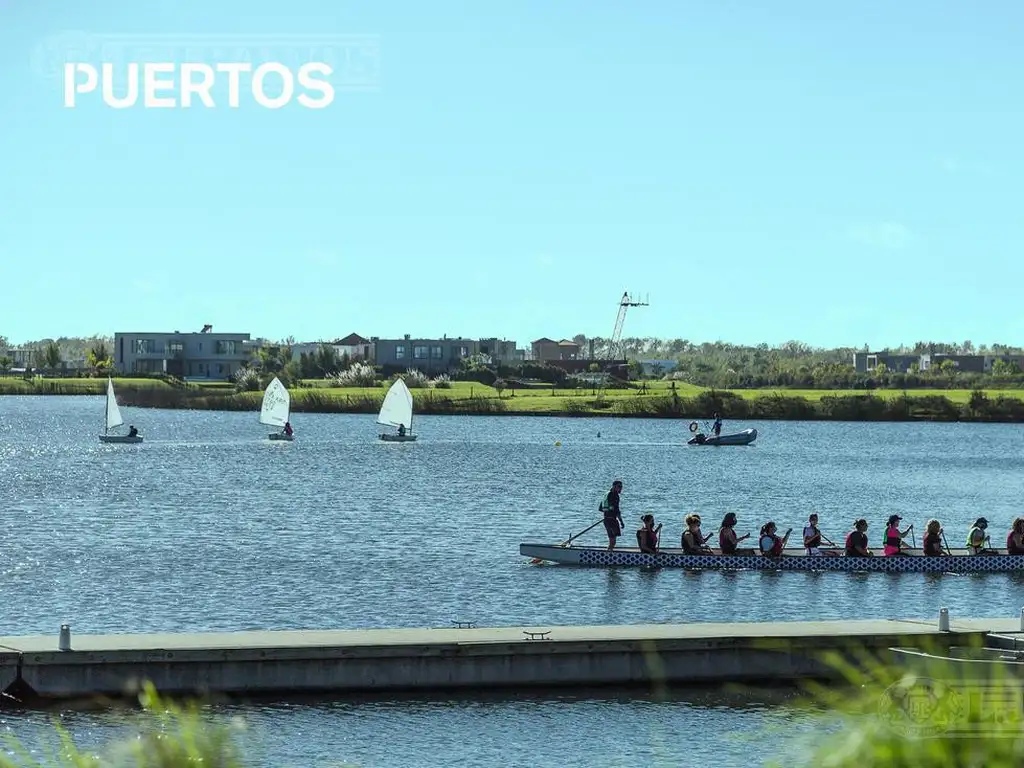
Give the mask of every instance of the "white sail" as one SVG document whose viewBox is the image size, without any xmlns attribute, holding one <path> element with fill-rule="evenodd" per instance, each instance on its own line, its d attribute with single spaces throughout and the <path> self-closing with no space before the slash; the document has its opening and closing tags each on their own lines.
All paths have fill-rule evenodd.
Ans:
<svg viewBox="0 0 1024 768">
<path fill-rule="evenodd" d="M 106 395 L 106 403 L 105 426 L 107 431 L 122 425 L 124 423 L 116 400 L 111 378 L 108 377 L 108 385 Z"/>
<path fill-rule="evenodd" d="M 260 416 L 260 424 L 281 427 L 289 420 L 290 402 L 290 396 L 288 391 L 276 376 L 265 389 Z"/>
<path fill-rule="evenodd" d="M 378 416 L 377 423 L 395 427 L 402 425 L 411 432 L 411 427 L 413 408 L 413 398 L 408 388 L 400 377 L 391 386 L 384 400 Z"/>
</svg>

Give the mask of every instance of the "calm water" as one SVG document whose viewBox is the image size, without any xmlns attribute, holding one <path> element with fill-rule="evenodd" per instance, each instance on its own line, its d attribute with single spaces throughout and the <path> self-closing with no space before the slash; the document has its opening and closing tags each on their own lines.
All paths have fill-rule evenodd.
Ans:
<svg viewBox="0 0 1024 768">
<path fill-rule="evenodd" d="M 5 507 L 4 634 L 53 633 L 67 620 L 75 633 L 447 625 L 455 618 L 488 626 L 934 616 L 943 605 L 955 616 L 1012 616 L 1024 605 L 1024 577 L 1005 575 L 977 576 L 643 572 L 530 566 L 517 553 L 521 540 L 559 541 L 597 521 L 597 503 L 613 478 L 624 480 L 623 508 L 629 529 L 648 510 L 665 523 L 664 541 L 677 541 L 686 512 L 700 510 L 710 531 L 726 510 L 738 512 L 742 534 L 769 518 L 798 532 L 810 510 L 820 513 L 825 534 L 839 542 L 854 517 L 867 516 L 874 547 L 887 514 L 897 511 L 920 530 L 932 514 L 943 520 L 951 546 L 960 544 L 972 519 L 983 512 L 1000 542 L 1013 517 L 1024 512 L 1024 429 L 1011 425 L 743 422 L 761 433 L 748 449 L 687 447 L 684 421 L 424 416 L 417 419 L 417 444 L 379 444 L 373 416 L 297 414 L 295 444 L 270 443 L 255 414 L 123 409 L 147 439 L 142 446 L 102 446 L 97 439 L 104 401 L 90 397 L 0 397 L 0 493 Z M 611 764 L 679 761 L 687 729 L 743 731 L 790 715 L 776 707 L 717 708 L 689 700 L 667 702 L 587 699 L 582 701 L 303 705 L 244 709 L 269 764 L 317 764 L 328 755 L 362 765 L 442 764 L 417 755 L 454 752 L 466 764 L 505 762 L 528 742 L 536 764 L 592 764 L 598 743 Z M 88 731 L 116 727 L 98 715 L 75 715 L 76 727 Z M 406 747 L 382 746 L 381 730 L 401 734 Z M 597 528 L 583 540 L 601 543 Z"/>
</svg>

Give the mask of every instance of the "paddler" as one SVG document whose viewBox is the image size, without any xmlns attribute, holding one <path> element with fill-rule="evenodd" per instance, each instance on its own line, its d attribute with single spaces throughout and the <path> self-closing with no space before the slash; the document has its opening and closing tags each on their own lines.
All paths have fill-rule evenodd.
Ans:
<svg viewBox="0 0 1024 768">
<path fill-rule="evenodd" d="M 984 546 L 989 541 L 989 537 L 986 532 L 988 522 L 986 518 L 982 517 L 977 519 L 971 528 L 967 538 L 967 548 L 971 554 L 993 554 L 996 552 Z"/>
<path fill-rule="evenodd" d="M 839 554 L 831 550 L 823 550 L 820 548 L 823 540 L 832 547 L 836 546 L 833 542 L 823 535 L 818 527 L 818 515 L 815 513 L 811 513 L 808 519 L 808 523 L 803 530 L 803 544 L 808 556 L 833 556 Z"/>
<path fill-rule="evenodd" d="M 636 534 L 638 546 L 641 553 L 658 554 L 658 539 L 662 525 L 659 523 L 655 528 L 654 521 L 654 515 L 647 513 L 642 518 L 643 526 L 637 530 Z"/>
<path fill-rule="evenodd" d="M 622 480 L 616 480 L 599 506 L 599 510 L 603 515 L 603 521 L 609 540 L 607 549 L 611 552 L 614 548 L 616 540 L 621 535 L 624 524 L 620 510 L 620 496 L 623 486 Z"/>
</svg>

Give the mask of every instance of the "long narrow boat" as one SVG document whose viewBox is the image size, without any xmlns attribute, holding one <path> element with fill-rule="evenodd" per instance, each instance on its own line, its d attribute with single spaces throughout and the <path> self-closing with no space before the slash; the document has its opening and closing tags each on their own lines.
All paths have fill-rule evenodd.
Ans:
<svg viewBox="0 0 1024 768">
<path fill-rule="evenodd" d="M 655 567 L 697 570 L 748 570 L 880 572 L 988 573 L 1024 572 L 1024 555 L 993 554 L 989 555 L 973 555 L 962 549 L 953 549 L 949 555 L 925 557 L 920 549 L 907 555 L 887 557 L 807 556 L 803 549 L 787 549 L 782 557 L 770 558 L 757 554 L 722 555 L 720 551 L 705 555 L 685 554 L 681 549 L 664 549 L 656 555 L 642 553 L 636 548 L 618 548 L 610 552 L 603 547 L 563 547 L 556 544 L 522 543 L 519 548 L 521 556 L 566 565 L 593 567 Z"/>
</svg>

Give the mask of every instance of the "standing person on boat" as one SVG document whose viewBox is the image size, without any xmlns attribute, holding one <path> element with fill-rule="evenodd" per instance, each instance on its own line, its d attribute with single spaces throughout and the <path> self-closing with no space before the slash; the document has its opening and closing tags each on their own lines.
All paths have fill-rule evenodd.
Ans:
<svg viewBox="0 0 1024 768">
<path fill-rule="evenodd" d="M 990 541 L 986 531 L 989 522 L 984 517 L 978 518 L 970 530 L 967 539 L 967 548 L 971 554 L 993 554 L 996 552 L 985 547 L 986 542 Z"/>
<path fill-rule="evenodd" d="M 938 520 L 933 518 L 928 521 L 926 527 L 926 532 L 923 539 L 923 552 L 925 556 L 941 556 L 945 554 L 942 544 L 942 527 Z"/>
<path fill-rule="evenodd" d="M 655 520 L 653 515 L 648 513 L 642 517 L 643 526 L 636 531 L 637 542 L 641 553 L 658 554 L 658 542 L 660 531 L 663 526 L 659 523 L 656 528 L 654 525 Z"/>
<path fill-rule="evenodd" d="M 789 537 L 793 528 L 788 529 L 785 535 L 780 538 L 776 533 L 777 527 L 774 521 L 769 521 L 761 528 L 759 542 L 759 547 L 763 556 L 776 558 L 782 556 Z"/>
<path fill-rule="evenodd" d="M 713 413 L 713 418 L 714 420 L 712 430 L 715 437 L 719 437 L 721 433 L 722 427 L 722 419 L 717 411 Z"/>
<path fill-rule="evenodd" d="M 913 528 L 912 524 L 903 531 L 899 530 L 898 523 L 903 519 L 899 516 L 894 514 L 889 517 L 885 532 L 884 547 L 883 552 L 884 556 L 893 556 L 906 554 L 906 549 L 903 545 L 903 541 Z"/>
<path fill-rule="evenodd" d="M 1009 555 L 1024 555 L 1024 517 L 1019 517 L 1014 520 L 1006 541 L 1007 551 Z"/>
<path fill-rule="evenodd" d="M 737 517 L 735 513 L 729 512 L 724 517 L 719 532 L 719 545 L 723 555 L 737 554 L 737 547 L 738 543 L 750 537 L 750 533 L 738 538 L 734 528 L 737 523 Z"/>
<path fill-rule="evenodd" d="M 836 546 L 832 541 L 823 536 L 818 526 L 818 514 L 812 513 L 808 519 L 808 523 L 803 530 L 803 544 L 808 556 L 833 556 L 837 554 L 835 551 L 824 551 L 820 549 L 821 544 L 823 540 L 832 547 Z"/>
<path fill-rule="evenodd" d="M 855 556 L 868 557 L 873 556 L 873 552 L 868 548 L 868 539 L 867 535 L 868 523 L 864 518 L 855 521 L 854 528 L 846 537 L 845 546 L 845 553 L 847 557 Z"/>
<path fill-rule="evenodd" d="M 711 550 L 704 545 L 706 541 L 700 529 L 701 523 L 701 517 L 697 514 L 691 514 L 686 516 L 684 521 L 686 526 L 681 538 L 681 546 L 685 554 L 710 554 Z"/>
<path fill-rule="evenodd" d="M 599 511 L 603 512 L 603 522 L 608 536 L 609 542 L 607 549 L 611 552 L 614 548 L 616 540 L 621 535 L 624 525 L 620 510 L 620 496 L 623 486 L 622 480 L 615 480 L 611 489 L 599 506 Z"/>
</svg>

